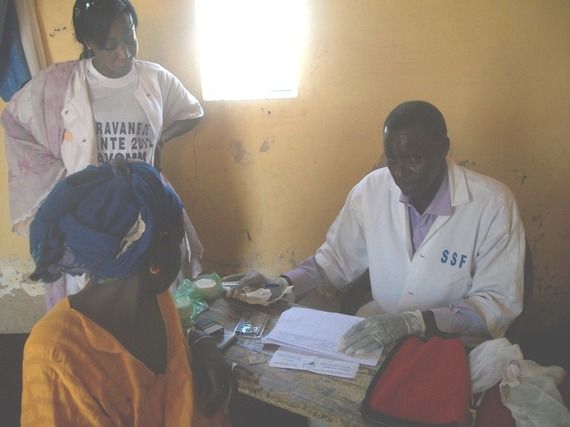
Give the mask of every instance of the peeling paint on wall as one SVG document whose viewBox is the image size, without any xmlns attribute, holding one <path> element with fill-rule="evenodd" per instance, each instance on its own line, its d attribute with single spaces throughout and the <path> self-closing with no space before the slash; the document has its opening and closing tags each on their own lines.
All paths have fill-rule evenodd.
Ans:
<svg viewBox="0 0 570 427">
<path fill-rule="evenodd" d="M 521 194 L 528 177 L 523 168 L 512 168 L 511 171 L 515 177 L 516 181 L 518 181 L 519 185 L 519 187 L 517 191 L 516 192 L 518 198 Z"/>
<path fill-rule="evenodd" d="M 289 264 L 290 262 L 291 269 L 295 269 L 298 265 L 298 263 L 296 259 L 295 252 L 296 251 L 291 251 L 291 253 L 289 259 Z"/>
<path fill-rule="evenodd" d="M 28 280 L 28 275 L 34 268 L 33 264 L 30 260 L 26 260 L 13 256 L 15 257 L 0 258 L 0 333 L 10 333 L 29 332 L 34 324 L 45 314 L 45 307 L 44 288 L 42 284 L 37 282 L 32 282 Z"/>
<path fill-rule="evenodd" d="M 246 230 L 246 232 L 248 244 L 254 244 L 254 243 L 253 239 L 249 230 Z"/>
<path fill-rule="evenodd" d="M 2 279 L 0 282 L 0 298 L 9 295 L 14 295 L 15 291 L 21 290 L 31 297 L 43 295 L 44 293 L 43 285 L 40 283 L 26 281 L 26 275 L 11 267 L 4 267 L 2 271 Z"/>
<path fill-rule="evenodd" d="M 283 252 L 277 257 L 281 260 L 287 260 L 291 270 L 296 268 L 299 264 L 296 258 L 295 251 L 290 251 L 288 250 Z"/>
<path fill-rule="evenodd" d="M 271 146 L 275 144 L 275 137 L 268 137 L 263 141 L 259 148 L 260 153 L 265 153 L 270 151 L 271 147 Z"/>
<path fill-rule="evenodd" d="M 252 165 L 254 161 L 250 158 L 249 154 L 245 148 L 243 142 L 239 140 L 233 140 L 229 143 L 229 147 L 235 162 L 236 163 L 246 166 Z"/>
<path fill-rule="evenodd" d="M 16 290 L 21 290 L 32 297 L 43 295 L 44 293 L 43 285 L 41 283 L 29 281 L 28 276 L 29 272 L 33 271 L 34 267 L 31 262 L 21 261 L 15 257 L 4 260 L 0 263 L 0 298 L 9 295 L 13 295 Z"/>
<path fill-rule="evenodd" d="M 67 31 L 67 27 L 65 26 L 64 26 L 60 28 L 55 28 L 50 32 L 48 33 L 50 37 L 56 37 L 58 34 L 59 33 L 63 31 L 63 32 Z"/>
<path fill-rule="evenodd" d="M 476 162 L 468 160 L 461 160 L 463 161 L 458 161 L 457 164 L 463 167 L 470 168 L 472 168 L 476 166 L 477 164 Z"/>
</svg>

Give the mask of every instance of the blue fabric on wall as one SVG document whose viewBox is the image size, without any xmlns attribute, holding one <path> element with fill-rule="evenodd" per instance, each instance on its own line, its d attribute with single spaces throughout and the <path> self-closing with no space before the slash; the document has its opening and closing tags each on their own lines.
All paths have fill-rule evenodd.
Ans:
<svg viewBox="0 0 570 427">
<path fill-rule="evenodd" d="M 14 0 L 0 0 L 0 96 L 6 102 L 32 77 L 26 60 L 21 42 L 17 15 Z"/>
</svg>

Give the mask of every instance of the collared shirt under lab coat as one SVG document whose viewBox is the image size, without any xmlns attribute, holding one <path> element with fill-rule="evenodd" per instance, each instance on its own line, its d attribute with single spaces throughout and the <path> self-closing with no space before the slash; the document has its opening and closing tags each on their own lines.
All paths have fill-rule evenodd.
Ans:
<svg viewBox="0 0 570 427">
<path fill-rule="evenodd" d="M 399 201 L 401 192 L 393 180 L 387 168 L 376 170 L 367 176 L 351 190 L 344 206 L 328 231 L 325 242 L 318 250 L 314 259 L 333 285 L 340 289 L 351 282 L 369 268 L 373 297 L 383 312 L 392 313 L 415 309 L 433 311 L 439 328 L 444 331 L 478 335 L 481 331 L 473 331 L 468 319 L 476 316 L 492 337 L 500 337 L 522 310 L 523 274 L 525 247 L 524 232 L 514 196 L 506 186 L 492 179 L 448 161 L 452 211 L 451 215 L 438 217 L 416 252 L 413 252 L 407 205 Z M 295 282 L 304 275 L 299 269 L 286 274 Z"/>
</svg>

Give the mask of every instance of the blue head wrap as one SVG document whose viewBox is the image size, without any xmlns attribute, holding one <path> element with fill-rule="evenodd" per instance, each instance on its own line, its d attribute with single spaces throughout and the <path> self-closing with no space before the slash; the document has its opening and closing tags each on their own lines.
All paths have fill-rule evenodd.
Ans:
<svg viewBox="0 0 570 427">
<path fill-rule="evenodd" d="M 100 166 L 89 166 L 82 171 L 69 176 L 55 186 L 39 209 L 30 225 L 30 251 L 37 268 L 29 278 L 49 282 L 57 280 L 63 272 L 78 275 L 88 272 L 94 281 L 102 279 L 123 279 L 134 273 L 137 268 L 150 257 L 150 249 L 160 233 L 170 231 L 182 225 L 182 203 L 173 190 L 164 184 L 158 172 L 151 166 L 142 162 L 128 162 L 123 159 L 115 159 Z"/>
</svg>

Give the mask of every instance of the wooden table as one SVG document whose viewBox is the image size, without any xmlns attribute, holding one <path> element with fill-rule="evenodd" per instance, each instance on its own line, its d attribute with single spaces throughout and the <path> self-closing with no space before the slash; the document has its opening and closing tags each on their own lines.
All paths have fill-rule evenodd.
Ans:
<svg viewBox="0 0 570 427">
<path fill-rule="evenodd" d="M 278 346 L 274 345 L 262 344 L 259 339 L 239 337 L 237 341 L 226 349 L 224 353 L 228 361 L 237 363 L 249 370 L 256 378 L 238 377 L 239 392 L 294 413 L 323 421 L 332 426 L 349 427 L 374 426 L 374 424 L 366 421 L 360 413 L 359 406 L 365 395 L 368 386 L 378 367 L 360 366 L 356 378 L 348 379 L 316 374 L 308 371 L 274 368 L 267 366 Z M 227 330 L 233 330 L 245 310 L 253 310 L 270 314 L 270 318 L 264 333 L 264 337 L 274 327 L 281 313 L 292 306 L 288 302 L 280 301 L 269 306 L 251 305 L 235 300 L 222 297 L 210 303 L 210 307 L 204 314 L 215 319 Z M 251 354 L 263 353 L 266 359 L 265 363 L 250 365 L 248 359 Z M 381 364 L 389 350 L 388 347 L 383 353 L 380 362 Z"/>
</svg>

